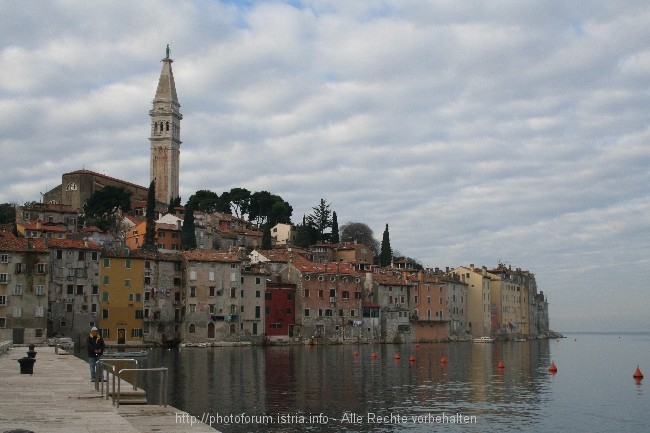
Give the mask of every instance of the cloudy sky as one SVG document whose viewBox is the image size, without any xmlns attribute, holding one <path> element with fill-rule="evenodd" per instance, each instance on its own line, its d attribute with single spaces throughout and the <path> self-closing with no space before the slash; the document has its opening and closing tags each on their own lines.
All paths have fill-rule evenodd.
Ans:
<svg viewBox="0 0 650 433">
<path fill-rule="evenodd" d="M 280 195 L 293 206 L 295 223 L 324 197 L 338 214 L 339 225 L 354 220 L 368 224 L 379 239 L 388 222 L 392 247 L 430 267 L 507 264 L 535 272 L 540 289 L 549 296 L 552 328 L 563 331 L 650 330 L 650 41 L 650 5 L 647 0 L 610 2 L 522 1 L 329 0 L 281 1 L 27 1 L 4 1 L 0 24 L 0 146 L 3 168 L 0 172 L 0 203 L 40 200 L 40 193 L 59 185 L 62 173 L 84 168 L 146 186 L 149 182 L 149 115 L 167 43 L 171 45 L 174 75 L 181 107 L 181 194 L 183 202 L 199 188 L 222 192 L 238 186 Z"/>
</svg>

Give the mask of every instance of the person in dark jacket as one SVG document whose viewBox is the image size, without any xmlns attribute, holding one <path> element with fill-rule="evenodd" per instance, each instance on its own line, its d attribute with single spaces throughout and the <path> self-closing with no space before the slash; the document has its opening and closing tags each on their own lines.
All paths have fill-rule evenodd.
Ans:
<svg viewBox="0 0 650 433">
<path fill-rule="evenodd" d="M 97 377 L 96 374 L 96 363 L 101 357 L 103 353 L 105 346 L 104 341 L 99 333 L 97 328 L 93 326 L 88 337 L 87 342 L 88 357 L 90 368 L 91 377 L 91 381 L 95 381 Z"/>
</svg>

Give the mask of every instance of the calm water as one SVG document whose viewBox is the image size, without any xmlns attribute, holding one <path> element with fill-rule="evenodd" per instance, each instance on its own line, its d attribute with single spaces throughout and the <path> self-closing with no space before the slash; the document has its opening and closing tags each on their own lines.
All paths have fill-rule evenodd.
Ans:
<svg viewBox="0 0 650 433">
<path fill-rule="evenodd" d="M 169 403 L 197 417 L 227 417 L 246 414 L 250 423 L 215 423 L 213 427 L 224 432 L 275 431 L 360 431 L 395 432 L 399 431 L 542 432 L 572 431 L 579 432 L 649 432 L 650 423 L 645 414 L 650 408 L 649 377 L 638 385 L 632 377 L 638 363 L 646 375 L 650 374 L 650 333 L 637 334 L 566 334 L 566 339 L 486 344 L 464 343 L 404 345 L 243 348 L 184 348 L 180 350 L 154 350 L 146 361 L 149 366 L 166 366 L 170 368 Z M 451 424 L 450 416 L 475 417 L 476 424 Z M 157 384 L 152 378 L 145 386 L 157 396 Z M 548 371 L 551 360 L 558 366 L 558 373 L 552 376 Z M 437 424 L 434 417 L 444 414 L 448 423 Z M 500 371 L 496 366 L 502 359 L 506 367 Z M 443 354 L 449 362 L 443 366 L 439 362 Z M 396 352 L 401 354 L 402 360 L 393 359 Z M 416 356 L 416 362 L 408 362 L 411 354 Z M 379 356 L 372 360 L 373 350 Z"/>
</svg>

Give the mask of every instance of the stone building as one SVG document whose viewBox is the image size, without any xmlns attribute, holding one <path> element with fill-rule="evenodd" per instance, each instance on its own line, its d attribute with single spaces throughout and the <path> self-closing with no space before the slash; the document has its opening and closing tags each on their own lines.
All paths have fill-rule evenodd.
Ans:
<svg viewBox="0 0 650 433">
<path fill-rule="evenodd" d="M 241 261 L 238 254 L 199 250 L 181 252 L 185 277 L 182 300 L 184 309 L 183 326 L 181 330 L 181 337 L 183 341 L 191 343 L 209 343 L 219 341 L 239 341 L 243 327 L 241 319 Z"/>
<path fill-rule="evenodd" d="M 100 302 L 99 296 L 100 274 L 100 248 L 99 244 L 82 240 L 67 240 L 51 239 L 48 243 L 50 254 L 49 293 L 48 291 L 49 311 L 47 326 L 49 336 L 70 336 L 77 345 L 84 343 L 90 328 L 98 324 L 98 317 Z"/>
<path fill-rule="evenodd" d="M 0 340 L 13 340 L 14 344 L 44 343 L 46 337 L 47 315 L 48 307 L 47 298 L 48 290 L 49 252 L 43 240 L 39 239 L 11 238 L 0 237 Z"/>
<path fill-rule="evenodd" d="M 183 313 L 182 307 L 183 291 L 182 280 L 183 282 L 182 261 L 179 253 L 145 252 L 144 257 L 143 339 L 144 342 L 156 345 L 175 345 L 180 342 Z"/>
</svg>

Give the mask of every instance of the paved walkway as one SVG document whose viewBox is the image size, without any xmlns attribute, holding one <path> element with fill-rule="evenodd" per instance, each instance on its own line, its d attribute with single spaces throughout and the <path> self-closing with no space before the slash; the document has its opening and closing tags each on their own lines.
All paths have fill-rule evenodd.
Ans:
<svg viewBox="0 0 650 433">
<path fill-rule="evenodd" d="M 33 375 L 21 374 L 18 359 L 26 356 L 27 347 L 14 347 L 6 354 L 0 355 L 0 433 L 18 429 L 52 433 L 105 433 L 110 430 L 128 433 L 153 432 L 159 433 L 194 432 L 213 432 L 217 431 L 207 425 L 199 423 L 190 424 L 188 414 L 173 407 L 147 405 L 133 406 L 121 405 L 117 408 L 100 396 L 89 379 L 89 368 L 86 362 L 71 355 L 56 355 L 53 347 L 37 347 L 36 361 Z"/>
</svg>

